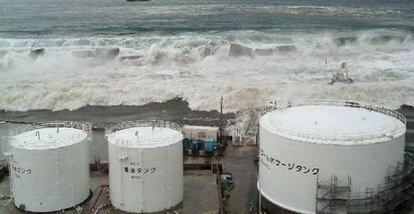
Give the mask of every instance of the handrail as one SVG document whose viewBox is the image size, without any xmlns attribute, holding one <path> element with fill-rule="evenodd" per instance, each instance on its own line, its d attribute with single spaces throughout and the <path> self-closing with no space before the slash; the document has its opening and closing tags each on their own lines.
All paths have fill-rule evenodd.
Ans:
<svg viewBox="0 0 414 214">
<path fill-rule="evenodd" d="M 267 105 L 263 107 L 261 111 L 262 115 L 270 111 L 278 109 L 286 109 L 290 107 L 297 106 L 316 105 L 339 106 L 359 108 L 362 108 L 384 114 L 395 118 L 399 120 L 405 125 L 407 124 L 407 120 L 404 115 L 396 111 L 391 110 L 386 108 L 382 106 L 377 106 L 360 102 L 341 100 L 318 99 L 320 100 L 312 100 L 294 101 L 288 100 L 286 104 L 278 101 L 274 101 L 273 105 Z"/>
<path fill-rule="evenodd" d="M 91 134 L 92 128 L 92 124 L 88 122 L 84 122 L 66 121 L 45 121 L 43 122 L 39 122 L 31 123 L 28 125 L 24 125 L 23 128 L 18 128 L 13 130 L 13 134 L 16 135 L 25 132 L 37 129 L 44 128 L 55 128 L 53 127 L 60 128 L 72 128 L 84 131 L 90 136 Z"/>
<path fill-rule="evenodd" d="M 71 128 L 81 130 L 85 132 L 87 136 L 88 141 L 90 141 L 92 128 L 92 124 L 87 122 L 64 121 L 45 121 L 43 122 L 37 122 L 24 125 L 18 127 L 13 129 L 9 133 L 9 137 L 7 137 L 7 144 L 6 142 L 8 148 L 3 150 L 3 153 L 8 153 L 10 148 L 10 146 L 13 142 L 17 142 L 16 140 L 16 136 L 23 133 L 39 129 L 46 128 L 57 128 L 57 132 L 59 132 L 59 128 Z M 71 139 L 61 139 L 58 141 L 56 141 L 56 145 L 65 144 Z M 43 143 L 37 144 L 31 144 L 31 147 L 36 147 L 40 148 L 43 147 Z M 41 139 L 40 132 L 36 130 L 35 135 L 39 141 Z"/>
<path fill-rule="evenodd" d="M 405 126 L 407 122 L 405 117 L 400 113 L 383 107 L 366 104 L 352 101 L 336 100 L 307 100 L 303 101 L 288 101 L 285 103 L 275 101 L 270 105 L 263 106 L 261 110 L 261 116 L 269 112 L 276 110 L 283 110 L 291 107 L 298 106 L 316 105 L 335 106 L 340 106 L 358 108 L 363 108 L 368 110 L 373 111 L 393 117 L 400 120 Z M 278 127 L 278 128 L 266 126 L 270 129 L 276 132 L 285 134 L 291 136 L 302 138 L 320 140 L 324 139 L 335 140 L 348 141 L 363 140 L 370 139 L 373 137 L 388 137 L 385 132 L 383 136 L 375 135 L 365 135 L 373 132 L 382 133 L 379 131 L 386 131 L 386 127 L 378 127 L 374 129 L 367 129 L 355 131 L 348 131 L 344 133 L 339 133 L 336 131 L 324 130 L 324 135 L 316 136 L 315 134 L 318 130 L 307 127 L 305 130 L 301 130 L 301 132 L 294 131 L 295 129 L 284 128 Z"/>
<path fill-rule="evenodd" d="M 156 128 L 154 127 L 163 128 L 167 128 L 178 131 L 180 134 L 181 132 L 181 128 L 179 125 L 172 122 L 159 120 L 139 120 L 137 121 L 129 121 L 120 123 L 113 126 L 105 129 L 105 137 L 108 138 L 108 136 L 118 131 L 131 128 L 145 127 L 149 127 Z M 115 143 L 119 144 L 122 143 L 122 144 L 127 146 L 132 145 L 139 143 L 140 146 L 141 145 L 151 144 L 155 146 L 156 145 L 161 145 L 170 140 L 175 140 L 175 138 L 171 136 L 160 138 L 160 137 L 152 139 L 147 139 L 143 140 L 146 142 L 138 142 L 141 140 L 140 139 L 137 135 L 137 138 L 133 140 L 124 139 L 126 140 L 118 139 Z"/>
<path fill-rule="evenodd" d="M 167 121 L 157 120 L 139 120 L 135 121 L 128 121 L 120 123 L 117 124 L 105 129 L 105 136 L 107 136 L 115 132 L 125 129 L 139 127 L 153 127 L 164 128 L 168 128 L 181 132 L 181 126 L 175 123 Z"/>
</svg>

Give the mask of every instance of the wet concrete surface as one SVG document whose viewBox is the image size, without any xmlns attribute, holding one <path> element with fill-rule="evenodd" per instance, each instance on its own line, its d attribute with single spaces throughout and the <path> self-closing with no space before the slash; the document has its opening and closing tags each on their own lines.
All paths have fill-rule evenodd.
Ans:
<svg viewBox="0 0 414 214">
<path fill-rule="evenodd" d="M 179 213 L 186 214 L 213 214 L 218 213 L 219 207 L 219 199 L 218 190 L 216 182 L 216 176 L 208 170 L 193 170 L 189 171 L 185 171 L 184 182 L 184 198 L 182 203 L 174 209 Z M 89 214 L 94 203 L 96 200 L 96 206 L 104 205 L 110 202 L 108 189 L 103 189 L 102 194 L 99 195 L 101 185 L 107 185 L 109 182 L 109 177 L 105 174 L 91 172 L 90 181 L 90 187 L 93 193 L 90 199 L 80 206 L 83 208 L 81 214 Z M 24 213 L 15 207 L 12 200 L 6 197 L 10 196 L 10 181 L 8 176 L 4 176 L 0 181 L 0 214 L 20 214 Z M 125 214 L 125 212 L 113 208 L 100 211 L 100 214 L 112 213 L 117 214 Z M 67 214 L 75 214 L 76 210 L 73 209 L 63 212 Z M 169 213 L 173 213 L 171 210 Z M 3 198 L 2 196 L 7 196 Z"/>
<path fill-rule="evenodd" d="M 217 185 L 216 180 L 216 176 L 208 170 L 196 170 L 192 171 L 186 171 L 184 179 L 184 198 L 182 214 L 203 214 L 210 213 L 208 214 L 218 213 L 219 207 L 219 197 Z"/>
<path fill-rule="evenodd" d="M 0 110 L 0 121 L 4 121 L 26 123 L 45 121 L 63 120 L 83 122 L 90 122 L 95 129 L 103 129 L 105 128 L 121 122 L 139 120 L 162 120 L 174 122 L 180 124 L 192 124 L 203 125 L 218 126 L 220 122 L 220 113 L 217 111 L 202 111 L 190 109 L 187 101 L 179 98 L 175 98 L 161 103 L 153 102 L 140 106 L 128 106 L 124 105 L 110 106 L 86 106 L 72 111 L 66 110 L 55 111 L 47 110 L 35 110 L 22 112 L 16 111 L 8 111 Z M 224 120 L 234 119 L 235 115 L 232 113 L 227 113 L 222 115 Z M 218 105 L 216 109 L 220 109 Z"/>
<path fill-rule="evenodd" d="M 256 145 L 244 145 L 240 146 L 228 145 L 225 152 L 224 161 L 224 165 L 223 170 L 232 174 L 233 179 L 234 187 L 230 193 L 230 197 L 225 208 L 228 213 L 235 214 L 239 214 L 256 213 L 258 201 L 256 184 L 257 186 L 257 167 L 255 160 L 257 153 L 257 149 Z"/>
</svg>

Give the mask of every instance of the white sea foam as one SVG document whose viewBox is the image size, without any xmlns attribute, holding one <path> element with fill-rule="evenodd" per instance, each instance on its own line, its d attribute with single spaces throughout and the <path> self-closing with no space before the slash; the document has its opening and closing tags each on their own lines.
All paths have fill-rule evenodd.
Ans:
<svg viewBox="0 0 414 214">
<path fill-rule="evenodd" d="M 308 34 L 291 34 L 280 32 L 241 31 L 170 36 L 124 37 L 110 38 L 77 38 L 30 40 L 22 39 L 0 39 L 0 109 L 25 111 L 34 109 L 73 110 L 88 105 L 140 105 L 150 102 L 161 102 L 177 97 L 181 97 L 188 101 L 191 108 L 205 110 L 218 109 L 220 96 L 225 96 L 225 111 L 234 111 L 260 105 L 270 99 L 308 99 L 331 98 L 356 100 L 385 105 L 394 109 L 403 103 L 414 105 L 414 40 L 408 32 L 375 31 Z M 297 46 L 297 52 L 272 56 L 235 58 L 227 56 L 230 43 L 237 43 L 254 48 L 266 46 L 271 47 L 282 44 L 291 44 Z M 118 58 L 112 61 L 93 58 L 78 58 L 72 55 L 74 51 L 85 50 L 92 50 L 97 47 L 120 47 L 120 56 L 141 55 L 141 58 L 128 60 L 121 62 Z M 328 85 L 330 78 L 341 62 L 347 62 L 354 83 L 349 85 L 342 84 Z M 35 60 L 28 56 L 28 51 L 34 47 L 46 47 L 45 55 Z M 327 57 L 328 64 L 324 65 Z"/>
</svg>

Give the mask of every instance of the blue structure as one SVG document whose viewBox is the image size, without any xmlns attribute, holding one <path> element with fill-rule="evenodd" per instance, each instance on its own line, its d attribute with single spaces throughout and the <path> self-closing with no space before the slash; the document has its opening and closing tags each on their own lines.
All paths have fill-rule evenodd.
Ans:
<svg viewBox="0 0 414 214">
<path fill-rule="evenodd" d="M 197 152 L 205 150 L 203 151 L 206 152 L 202 154 L 205 154 L 212 155 L 220 146 L 216 141 L 212 139 L 208 139 L 204 141 L 202 141 L 192 140 L 188 138 L 184 138 L 182 142 L 183 142 L 183 150 L 186 151 L 190 149 L 192 150 L 192 154 L 200 154 Z"/>
<path fill-rule="evenodd" d="M 201 143 L 197 141 L 192 141 L 192 148 L 193 152 L 198 152 L 200 148 L 200 145 Z"/>
<path fill-rule="evenodd" d="M 204 141 L 204 148 L 205 152 L 213 152 L 217 149 L 218 145 L 218 143 L 217 143 L 213 140 L 208 140 Z"/>
<path fill-rule="evenodd" d="M 183 149 L 185 150 L 191 147 L 191 143 L 190 139 L 186 138 L 184 138 L 183 141 Z"/>
</svg>

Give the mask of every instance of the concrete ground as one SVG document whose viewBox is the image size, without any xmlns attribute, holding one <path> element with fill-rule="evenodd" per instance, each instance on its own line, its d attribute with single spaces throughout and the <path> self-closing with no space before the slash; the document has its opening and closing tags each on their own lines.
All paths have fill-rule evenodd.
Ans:
<svg viewBox="0 0 414 214">
<path fill-rule="evenodd" d="M 178 213 L 189 214 L 213 214 L 218 213 L 219 207 L 219 201 L 218 190 L 216 182 L 216 176 L 207 170 L 195 170 L 193 171 L 185 171 L 184 182 L 184 199 L 182 204 L 177 209 Z M 93 192 L 92 198 L 82 205 L 82 214 L 89 214 L 93 203 L 97 200 L 97 205 L 103 205 L 109 202 L 107 191 L 104 190 L 98 200 L 96 199 L 100 190 L 100 186 L 108 184 L 108 177 L 109 176 L 95 173 L 91 173 L 90 182 L 91 189 Z M 10 195 L 9 184 L 9 177 L 5 176 L 0 182 L 0 214 L 19 214 L 25 213 L 15 208 L 13 201 L 6 197 Z M 114 213 L 126 213 L 121 211 L 113 209 L 100 211 L 99 214 Z M 70 214 L 75 214 L 76 210 L 69 210 L 63 213 Z"/>
<path fill-rule="evenodd" d="M 218 213 L 219 207 L 219 199 L 218 190 L 216 182 L 216 176 L 207 170 L 198 170 L 196 171 L 185 171 L 184 182 L 184 195 L 183 210 L 182 210 L 184 214 L 209 214 Z"/>
<path fill-rule="evenodd" d="M 10 177 L 6 176 L 0 180 L 0 194 L 2 197 L 0 200 L 0 213 L 9 213 L 13 214 L 16 213 L 21 213 L 11 205 L 13 204 L 12 200 L 7 197 L 7 196 L 11 195 L 9 193 L 10 189 L 9 184 L 9 178 Z"/>
<path fill-rule="evenodd" d="M 254 160 L 255 160 L 257 153 L 257 149 L 256 145 L 244 145 L 240 146 L 228 145 L 225 152 L 224 161 L 224 165 L 223 169 L 225 173 L 226 172 L 232 173 L 234 187 L 230 193 L 230 197 L 225 208 L 228 213 L 235 214 L 239 214 L 256 213 L 258 201 L 256 184 L 257 182 L 257 167 Z"/>
</svg>

